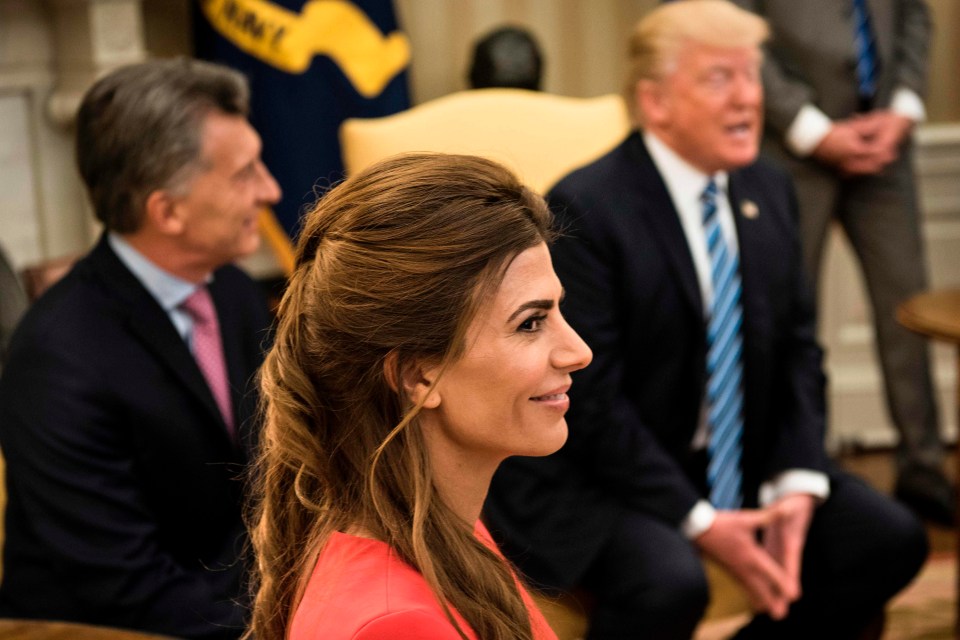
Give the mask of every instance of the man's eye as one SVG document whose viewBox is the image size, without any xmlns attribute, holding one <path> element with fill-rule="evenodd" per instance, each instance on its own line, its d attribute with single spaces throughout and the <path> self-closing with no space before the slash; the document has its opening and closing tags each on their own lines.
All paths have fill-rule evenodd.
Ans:
<svg viewBox="0 0 960 640">
<path fill-rule="evenodd" d="M 530 317 L 525 320 L 519 325 L 518 330 L 522 332 L 533 332 L 538 331 L 541 327 L 543 322 L 546 318 L 546 316 L 542 314 L 538 314 Z"/>
<path fill-rule="evenodd" d="M 254 164 L 250 164 L 245 167 L 239 172 L 236 174 L 236 178 L 240 181 L 248 181 L 255 177 L 257 173 L 257 166 Z"/>
<path fill-rule="evenodd" d="M 730 78 L 728 73 L 721 71 L 716 71 L 706 75 L 706 83 L 713 87 L 721 87 L 727 84 Z"/>
</svg>

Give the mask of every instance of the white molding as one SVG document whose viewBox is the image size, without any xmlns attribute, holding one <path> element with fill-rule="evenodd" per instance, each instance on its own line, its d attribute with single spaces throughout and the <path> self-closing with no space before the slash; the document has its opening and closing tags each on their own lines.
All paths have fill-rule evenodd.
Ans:
<svg viewBox="0 0 960 640">
<path fill-rule="evenodd" d="M 953 147 L 960 151 L 960 123 L 956 122 L 948 123 L 925 123 L 919 126 L 915 134 L 915 141 L 918 147 L 927 150 L 943 147 Z"/>
<path fill-rule="evenodd" d="M 84 92 L 99 76 L 117 67 L 146 60 L 143 26 L 141 0 L 47 0 L 53 15 L 52 23 L 56 46 L 56 61 L 57 77 L 55 89 L 51 94 L 47 106 L 47 114 L 54 123 L 66 127 L 72 123 Z"/>
</svg>

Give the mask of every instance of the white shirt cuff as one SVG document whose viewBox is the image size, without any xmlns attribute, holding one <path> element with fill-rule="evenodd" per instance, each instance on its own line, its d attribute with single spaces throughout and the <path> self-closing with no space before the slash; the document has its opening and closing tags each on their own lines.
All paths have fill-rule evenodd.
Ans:
<svg viewBox="0 0 960 640">
<path fill-rule="evenodd" d="M 918 94 L 912 90 L 905 87 L 898 87 L 894 93 L 890 105 L 890 110 L 899 115 L 905 116 L 917 124 L 926 120 L 926 114 L 925 107 L 922 100 Z"/>
<path fill-rule="evenodd" d="M 822 502 L 828 498 L 830 494 L 829 480 L 826 474 L 815 471 L 803 469 L 791 469 L 782 472 L 771 480 L 761 485 L 759 495 L 759 506 L 766 507 L 787 495 L 799 493 L 811 495 L 817 498 Z"/>
<path fill-rule="evenodd" d="M 691 510 L 681 524 L 681 530 L 684 536 L 690 540 L 694 540 L 709 529 L 716 519 L 716 510 L 707 500 L 699 500 Z"/>
<path fill-rule="evenodd" d="M 805 157 L 811 155 L 823 139 L 830 131 L 832 124 L 831 119 L 819 109 L 811 104 L 805 104 L 799 111 L 787 130 L 785 140 L 787 146 L 796 156 Z"/>
</svg>

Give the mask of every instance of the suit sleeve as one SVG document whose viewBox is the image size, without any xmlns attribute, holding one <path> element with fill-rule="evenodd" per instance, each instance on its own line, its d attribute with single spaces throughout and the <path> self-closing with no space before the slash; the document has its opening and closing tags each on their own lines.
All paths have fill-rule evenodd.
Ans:
<svg viewBox="0 0 960 640">
<path fill-rule="evenodd" d="M 2 442 L 7 459 L 9 484 L 16 485 L 17 503 L 33 535 L 50 554 L 48 560 L 71 586 L 70 596 L 87 621 L 194 638 L 237 638 L 244 627 L 242 609 L 233 599 L 240 592 L 241 568 L 233 543 L 221 551 L 224 568 L 206 571 L 188 569 L 162 549 L 154 518 L 139 489 L 138 475 L 126 441 L 136 424 L 119 424 L 131 418 L 104 390 L 109 388 L 102 375 L 123 375 L 122 371 L 107 373 L 90 365 L 89 350 L 44 340 L 39 332 L 16 353 L 0 384 L 0 413 Z"/>
<path fill-rule="evenodd" d="M 922 97 L 927 90 L 928 52 L 932 28 L 929 9 L 925 0 L 900 0 L 897 4 L 901 13 L 895 17 L 894 23 L 897 30 L 894 45 L 895 87 L 906 87 Z"/>
<path fill-rule="evenodd" d="M 625 506 L 655 515 L 676 526 L 687 516 L 699 497 L 698 493 L 640 416 L 636 406 L 624 393 L 623 378 L 628 367 L 642 367 L 643 363 L 627 362 L 624 349 L 627 329 L 623 311 L 624 301 L 618 288 L 622 266 L 618 264 L 615 234 L 597 224 L 587 223 L 575 197 L 561 186 L 548 195 L 563 234 L 552 247 L 554 265 L 566 292 L 562 310 L 567 320 L 593 350 L 593 362 L 585 369 L 575 373 L 571 395 L 571 409 L 568 416 L 569 434 L 564 452 L 577 458 L 576 465 L 595 475 L 598 483 Z"/>
</svg>

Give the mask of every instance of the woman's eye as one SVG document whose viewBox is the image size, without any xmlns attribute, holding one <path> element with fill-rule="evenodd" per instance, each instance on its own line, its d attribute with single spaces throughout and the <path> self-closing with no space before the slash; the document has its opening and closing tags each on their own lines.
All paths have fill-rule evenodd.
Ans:
<svg viewBox="0 0 960 640">
<path fill-rule="evenodd" d="M 539 315 L 535 315 L 528 318 L 519 325 L 518 330 L 522 332 L 534 332 L 539 330 L 546 316 L 541 314 Z"/>
</svg>

